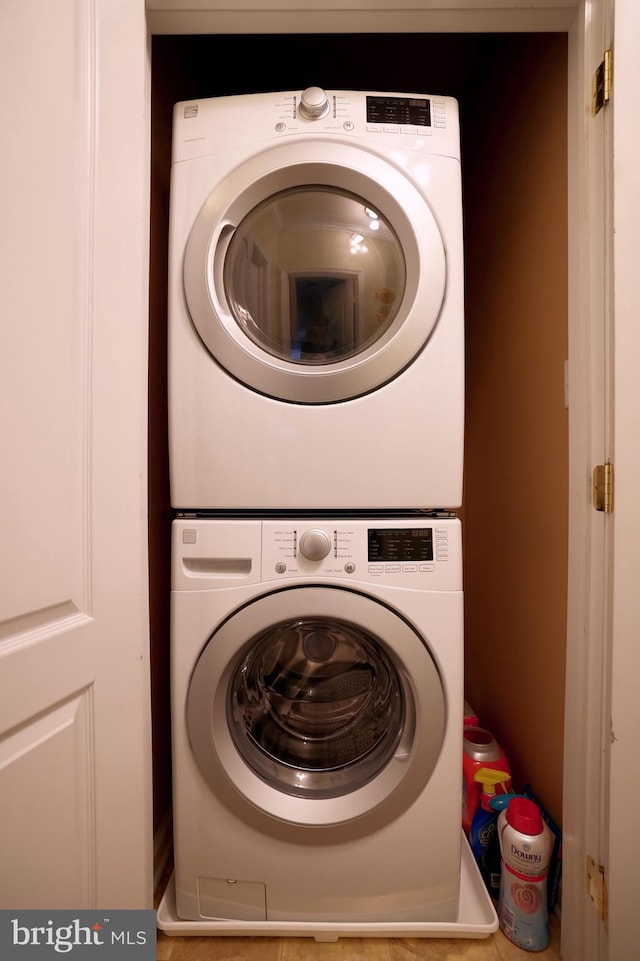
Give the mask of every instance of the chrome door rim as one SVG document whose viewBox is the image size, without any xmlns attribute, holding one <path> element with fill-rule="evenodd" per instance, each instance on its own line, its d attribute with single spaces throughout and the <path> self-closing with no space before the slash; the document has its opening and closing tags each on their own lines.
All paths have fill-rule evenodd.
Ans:
<svg viewBox="0 0 640 961">
<path fill-rule="evenodd" d="M 243 163 L 212 190 L 196 219 L 186 245 L 183 269 L 184 290 L 189 313 L 202 341 L 214 358 L 229 374 L 253 390 L 284 401 L 305 404 L 337 403 L 371 392 L 399 375 L 421 353 L 437 324 L 444 300 L 446 285 L 446 255 L 438 224 L 424 196 L 399 169 L 381 158 L 351 144 L 307 141 L 273 147 Z M 381 211 L 392 226 L 402 246 L 407 267 L 404 299 L 395 319 L 381 339 L 353 357 L 323 365 L 304 367 L 263 351 L 239 326 L 225 297 L 223 279 L 225 254 L 236 227 L 251 210 L 272 196 L 289 188 L 318 185 L 356 194 Z"/>
</svg>

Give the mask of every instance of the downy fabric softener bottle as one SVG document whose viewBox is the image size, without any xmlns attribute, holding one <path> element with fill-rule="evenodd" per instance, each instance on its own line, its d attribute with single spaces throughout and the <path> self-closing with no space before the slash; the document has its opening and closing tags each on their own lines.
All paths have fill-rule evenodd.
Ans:
<svg viewBox="0 0 640 961">
<path fill-rule="evenodd" d="M 547 947 L 549 940 L 547 899 L 547 876 L 553 845 L 553 835 L 543 820 L 538 806 L 528 798 L 514 797 L 500 814 L 498 821 L 498 832 L 502 862 L 499 905 L 499 924 L 505 935 L 517 945 L 529 951 L 540 951 Z"/>
</svg>

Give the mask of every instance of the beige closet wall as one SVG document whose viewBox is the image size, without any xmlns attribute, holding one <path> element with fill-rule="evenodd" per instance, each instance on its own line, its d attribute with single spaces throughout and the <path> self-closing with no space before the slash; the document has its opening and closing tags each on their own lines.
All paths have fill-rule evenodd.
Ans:
<svg viewBox="0 0 640 961">
<path fill-rule="evenodd" d="M 467 257 L 467 411 L 464 516 L 466 629 L 465 662 L 467 696 L 482 719 L 504 746 L 520 787 L 529 780 L 557 822 L 561 822 L 567 577 L 568 416 L 564 400 L 564 361 L 567 356 L 567 316 L 566 37 L 548 38 L 542 50 L 533 37 L 518 40 L 519 57 L 496 43 L 488 50 L 487 71 L 479 77 L 477 109 L 470 115 L 465 168 L 465 214 Z"/>
</svg>

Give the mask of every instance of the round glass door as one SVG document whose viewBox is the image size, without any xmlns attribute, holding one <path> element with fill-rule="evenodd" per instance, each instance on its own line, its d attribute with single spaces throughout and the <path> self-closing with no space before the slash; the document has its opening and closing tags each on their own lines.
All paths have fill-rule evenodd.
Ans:
<svg viewBox="0 0 640 961">
<path fill-rule="evenodd" d="M 192 754 L 210 789 L 236 810 L 245 802 L 251 812 L 260 811 L 278 820 L 308 826 L 344 823 L 389 806 L 396 813 L 416 800 L 432 773 L 442 747 L 446 717 L 445 696 L 438 668 L 423 638 L 396 610 L 352 589 L 310 585 L 283 589 L 260 596 L 234 612 L 213 632 L 194 667 L 185 708 Z"/>
<path fill-rule="evenodd" d="M 237 324 L 255 344 L 274 357 L 301 365 L 319 365 L 351 358 L 375 344 L 389 330 L 404 296 L 406 269 L 402 247 L 390 223 L 362 198 L 334 188 L 311 186 L 294 188 L 272 196 L 249 212 L 234 232 L 225 257 L 223 281 L 226 297 Z"/>
<path fill-rule="evenodd" d="M 425 198 L 400 169 L 372 153 L 347 144 L 306 141 L 273 147 L 243 163 L 213 189 L 196 219 L 186 245 L 183 269 L 184 292 L 190 317 L 205 347 L 229 374 L 253 390 L 284 401 L 308 404 L 335 403 L 365 394 L 392 380 L 411 364 L 425 346 L 438 321 L 446 286 L 446 257 L 440 230 Z"/>
<path fill-rule="evenodd" d="M 372 779 L 392 758 L 404 729 L 405 705 L 402 680 L 378 639 L 352 625 L 323 616 L 285 621 L 269 628 L 254 641 L 236 668 L 228 689 L 229 723 L 235 745 L 247 764 L 261 777 L 288 793 L 303 797 L 333 797 L 356 790 Z"/>
</svg>

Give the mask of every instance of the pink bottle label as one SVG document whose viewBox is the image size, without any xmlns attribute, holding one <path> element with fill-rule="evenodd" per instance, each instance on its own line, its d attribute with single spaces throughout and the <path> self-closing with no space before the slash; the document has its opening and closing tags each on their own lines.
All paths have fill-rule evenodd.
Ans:
<svg viewBox="0 0 640 961">
<path fill-rule="evenodd" d="M 546 876 L 534 878 L 520 874 L 503 863 L 503 875 L 501 880 L 500 917 L 500 925 L 506 936 L 517 945 L 527 950 L 536 951 L 544 949 L 549 942 L 546 896 Z"/>
</svg>

